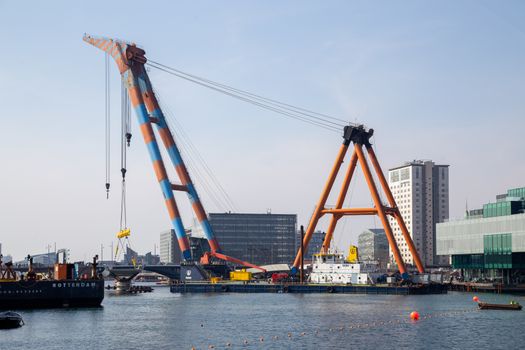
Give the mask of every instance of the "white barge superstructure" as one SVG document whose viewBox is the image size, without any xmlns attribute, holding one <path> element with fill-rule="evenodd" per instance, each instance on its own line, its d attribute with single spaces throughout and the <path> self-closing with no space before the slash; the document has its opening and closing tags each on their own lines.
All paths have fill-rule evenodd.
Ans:
<svg viewBox="0 0 525 350">
<path fill-rule="evenodd" d="M 313 258 L 312 269 L 309 280 L 311 283 L 328 284 L 374 284 L 377 278 L 382 275 L 376 262 L 359 262 L 351 263 L 346 261 L 344 255 L 338 252 L 330 252 L 326 253 L 314 254 Z"/>
</svg>

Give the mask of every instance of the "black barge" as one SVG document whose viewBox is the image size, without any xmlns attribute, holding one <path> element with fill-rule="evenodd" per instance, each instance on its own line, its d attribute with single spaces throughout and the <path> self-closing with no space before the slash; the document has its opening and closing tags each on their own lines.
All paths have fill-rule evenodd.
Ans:
<svg viewBox="0 0 525 350">
<path fill-rule="evenodd" d="M 0 309 L 17 309 L 40 308 L 83 307 L 96 307 L 100 306 L 104 297 L 104 280 L 100 279 L 93 279 L 91 280 L 34 280 L 4 281 L 0 282 Z"/>
<path fill-rule="evenodd" d="M 54 264 L 54 274 L 42 279 L 34 270 L 32 257 L 28 255 L 28 273 L 24 276 L 19 276 L 13 271 L 11 262 L 2 265 L 2 258 L 0 254 L 0 310 L 14 309 L 52 308 L 71 307 L 96 307 L 100 306 L 104 297 L 104 281 L 97 272 L 98 256 L 94 257 L 90 269 L 92 274 L 83 273 L 79 279 L 76 275 L 76 265 L 65 263 L 65 251 L 63 251 L 64 262 Z"/>
</svg>

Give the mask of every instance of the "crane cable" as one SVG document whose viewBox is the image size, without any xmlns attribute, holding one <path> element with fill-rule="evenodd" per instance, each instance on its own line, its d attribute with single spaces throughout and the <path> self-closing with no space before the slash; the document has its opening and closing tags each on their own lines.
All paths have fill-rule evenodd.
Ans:
<svg viewBox="0 0 525 350">
<path fill-rule="evenodd" d="M 202 86 L 254 105 L 277 113 L 290 118 L 298 120 L 335 132 L 340 133 L 343 127 L 349 123 L 341 119 L 322 114 L 264 97 L 220 83 L 216 82 L 187 73 L 181 71 L 153 61 L 149 60 L 147 64 L 148 66 Z"/>
<path fill-rule="evenodd" d="M 130 147 L 130 142 L 132 137 L 131 130 L 131 124 L 130 115 L 131 110 L 129 97 L 123 79 L 121 85 L 121 152 L 120 156 L 121 158 L 121 174 L 122 178 L 121 183 L 121 195 L 120 218 L 120 230 L 117 236 L 118 238 L 117 248 L 115 252 L 115 258 L 117 258 L 119 246 L 120 246 L 123 252 L 126 247 L 130 247 L 131 245 L 129 240 L 130 230 L 127 225 L 126 182 L 127 166 L 127 148 Z M 135 266 L 136 262 L 132 256 L 131 261 Z"/>
<path fill-rule="evenodd" d="M 166 121 L 180 143 L 181 152 L 188 157 L 187 166 L 199 181 L 208 197 L 213 201 L 218 210 L 225 211 L 238 211 L 236 206 L 231 198 L 205 160 L 184 129 L 181 122 L 177 119 L 168 107 L 162 103 L 162 96 L 156 91 L 154 91 L 158 101 L 165 113 Z M 202 169 L 199 169 L 199 164 Z"/>
<path fill-rule="evenodd" d="M 105 181 L 106 196 L 109 200 L 110 182 L 110 72 L 109 57 L 108 53 L 105 53 L 105 177 L 106 183 Z"/>
<path fill-rule="evenodd" d="M 244 95 L 259 100 L 264 101 L 267 103 L 285 108 L 291 111 L 295 111 L 307 116 L 335 125 L 341 126 L 347 124 L 347 121 L 342 119 L 330 116 L 326 114 L 320 113 L 286 103 L 282 102 L 243 90 L 205 78 L 200 77 L 174 68 L 162 64 L 149 59 L 149 64 L 153 64 L 177 73 L 202 81 L 211 85 Z"/>
<path fill-rule="evenodd" d="M 122 186 L 121 208 L 121 212 L 120 229 L 122 230 L 126 228 L 126 192 L 125 180 L 127 171 L 127 149 L 130 145 L 131 136 L 129 124 L 130 124 L 130 115 L 129 98 L 123 80 L 121 86 L 121 156 L 121 164 Z"/>
</svg>

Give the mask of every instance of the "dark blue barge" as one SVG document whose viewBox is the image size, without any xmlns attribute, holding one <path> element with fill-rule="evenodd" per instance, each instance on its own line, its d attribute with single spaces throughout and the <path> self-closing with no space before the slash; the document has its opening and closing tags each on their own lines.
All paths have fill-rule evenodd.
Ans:
<svg viewBox="0 0 525 350">
<path fill-rule="evenodd" d="M 379 294 L 402 295 L 433 294 L 447 294 L 447 286 L 440 284 L 417 285 L 405 286 L 373 285 L 338 285 L 316 284 L 277 284 L 255 283 L 246 284 L 222 283 L 213 284 L 211 283 L 180 283 L 169 286 L 172 293 L 328 293 L 351 294 Z"/>
</svg>

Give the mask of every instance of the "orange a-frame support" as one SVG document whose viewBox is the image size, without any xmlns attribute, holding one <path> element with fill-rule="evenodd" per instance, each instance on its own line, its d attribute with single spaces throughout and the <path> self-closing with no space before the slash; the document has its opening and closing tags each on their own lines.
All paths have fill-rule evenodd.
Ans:
<svg viewBox="0 0 525 350">
<path fill-rule="evenodd" d="M 304 237 L 303 244 L 307 248 L 319 220 L 324 214 L 332 214 L 323 244 L 322 252 L 328 250 L 338 220 L 344 215 L 378 215 L 382 223 L 391 249 L 400 272 L 404 278 L 408 278 L 406 268 L 393 234 L 387 215 L 393 216 L 396 220 L 415 262 L 417 269 L 421 274 L 425 271 L 403 219 L 397 206 L 369 140 L 373 133 L 373 129 L 366 130 L 362 124 L 358 126 L 345 126 L 343 135 L 344 141 L 311 219 Z M 374 203 L 374 208 L 342 208 L 353 175 L 358 162 L 362 169 Z M 349 147 L 351 143 L 355 146 L 334 209 L 326 209 L 325 205 Z M 389 205 L 383 205 L 366 157 L 363 151 L 363 145 L 366 149 L 370 160 L 388 201 Z M 296 271 L 300 263 L 300 251 L 296 257 L 293 266 Z"/>
</svg>

